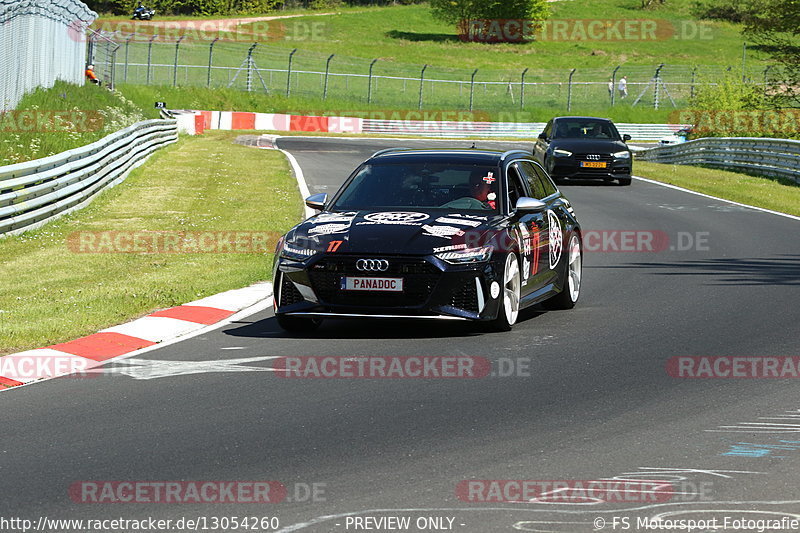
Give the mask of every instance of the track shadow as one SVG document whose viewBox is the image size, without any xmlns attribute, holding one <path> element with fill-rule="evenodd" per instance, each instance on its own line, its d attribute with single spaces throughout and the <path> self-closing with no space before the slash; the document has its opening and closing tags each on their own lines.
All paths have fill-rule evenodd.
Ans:
<svg viewBox="0 0 800 533">
<path fill-rule="evenodd" d="M 418 42 L 422 41 L 441 42 L 463 42 L 456 34 L 426 33 L 404 32 L 402 31 L 392 30 L 385 33 L 386 36 L 392 38 Z"/>
<path fill-rule="evenodd" d="M 718 258 L 669 262 L 639 263 L 601 267 L 596 268 L 620 269 L 659 270 L 650 273 L 667 276 L 695 276 L 699 274 L 709 276 L 711 285 L 733 285 L 746 286 L 769 285 L 800 285 L 800 255 L 784 255 L 779 257 L 769 258 Z"/>
<path fill-rule="evenodd" d="M 558 187 L 571 186 L 586 186 L 609 187 L 621 187 L 617 181 L 607 181 L 600 179 L 560 179 L 556 181 Z"/>
<path fill-rule="evenodd" d="M 480 336 L 493 333 L 485 324 L 467 321 L 388 319 L 326 319 L 316 331 L 302 335 L 285 332 L 278 324 L 274 316 L 254 322 L 233 322 L 232 327 L 222 330 L 224 334 L 236 337 L 263 338 L 351 339 L 435 339 L 458 338 Z M 516 327 L 524 327 L 526 321 L 531 320 L 546 312 L 535 306 L 520 312 L 519 319 Z"/>
</svg>

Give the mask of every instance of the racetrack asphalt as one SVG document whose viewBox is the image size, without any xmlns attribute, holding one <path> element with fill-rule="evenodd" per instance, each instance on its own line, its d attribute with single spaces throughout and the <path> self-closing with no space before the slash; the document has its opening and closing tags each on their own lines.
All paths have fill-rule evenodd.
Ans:
<svg viewBox="0 0 800 533">
<path fill-rule="evenodd" d="M 624 230 L 668 234 L 670 245 L 660 252 L 585 251 L 582 296 L 574 311 L 528 310 L 510 333 L 484 333 L 467 324 L 329 320 L 314 334 L 300 338 L 281 332 L 269 310 L 179 343 L 153 350 L 90 376 L 61 378 L 0 394 L 3 436 L 0 442 L 0 517 L 67 519 L 241 517 L 278 517 L 281 531 L 393 531 L 388 523 L 356 522 L 355 517 L 411 517 L 411 531 L 585 531 L 622 529 L 620 517 L 630 517 L 637 532 L 636 517 L 770 519 L 800 515 L 800 421 L 800 398 L 797 379 L 678 379 L 666 373 L 668 359 L 678 356 L 798 356 L 800 276 L 798 221 L 636 180 L 631 187 L 591 183 L 561 185 L 584 228 L 605 235 Z M 478 356 L 517 370 L 513 376 L 476 379 L 284 379 L 269 370 L 275 356 Z M 68 488 L 81 481 L 188 481 L 279 481 L 288 488 L 292 501 L 279 503 L 85 503 L 73 501 Z M 543 503 L 464 502 L 456 494 L 461 480 L 596 480 L 609 478 L 672 481 L 676 494 L 663 501 L 633 489 L 603 501 L 562 498 Z M 378 149 L 393 146 L 468 146 L 472 143 L 283 137 L 276 144 L 297 157 L 311 192 L 334 192 L 356 165 Z M 445 519 L 438 529 L 430 522 L 416 529 L 415 521 L 423 516 Z M 516 148 L 525 143 L 477 142 L 478 146 Z M 321 493 L 305 502 L 304 488 L 314 484 Z"/>
</svg>

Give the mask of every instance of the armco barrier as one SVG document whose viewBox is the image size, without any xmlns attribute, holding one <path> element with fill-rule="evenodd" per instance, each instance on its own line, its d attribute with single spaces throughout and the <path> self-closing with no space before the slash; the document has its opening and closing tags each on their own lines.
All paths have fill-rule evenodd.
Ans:
<svg viewBox="0 0 800 533">
<path fill-rule="evenodd" d="M 636 154 L 637 159 L 659 163 L 695 165 L 703 165 L 734 170 L 743 170 L 771 176 L 788 177 L 800 183 L 800 141 L 783 139 L 759 138 L 711 138 L 698 139 L 675 145 L 660 146 L 641 151 Z"/>
<path fill-rule="evenodd" d="M 505 137 L 535 139 L 544 128 L 545 123 L 465 122 L 403 120 L 383 120 L 348 117 L 310 116 L 247 112 L 213 111 L 176 111 L 170 111 L 178 118 L 180 131 L 195 133 L 194 116 L 202 116 L 204 129 L 295 131 L 340 133 L 356 133 L 390 135 L 409 135 L 435 137 Z M 636 141 L 656 140 L 672 134 L 685 126 L 677 124 L 648 124 L 616 123 L 621 134 L 629 134 Z"/>
<path fill-rule="evenodd" d="M 156 119 L 137 123 L 86 146 L 45 158 L 8 166 L 0 167 L 0 235 L 15 234 L 35 228 L 58 217 L 88 204 L 99 190 L 124 179 L 125 173 L 139 163 L 153 151 L 177 140 L 177 121 Z"/>
</svg>

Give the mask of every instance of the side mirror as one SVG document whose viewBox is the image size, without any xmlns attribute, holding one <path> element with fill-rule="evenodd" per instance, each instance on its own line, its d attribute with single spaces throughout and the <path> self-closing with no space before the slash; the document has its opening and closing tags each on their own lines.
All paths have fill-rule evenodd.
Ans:
<svg viewBox="0 0 800 533">
<path fill-rule="evenodd" d="M 545 133 L 543 132 L 538 135 L 538 137 L 539 139 L 547 141 L 547 137 Z"/>
<path fill-rule="evenodd" d="M 520 197 L 517 201 L 516 205 L 516 209 L 519 211 L 534 213 L 542 212 L 546 209 L 546 205 L 543 201 L 529 197 Z"/>
<path fill-rule="evenodd" d="M 328 197 L 327 193 L 319 193 L 310 196 L 305 199 L 306 206 L 319 211 L 323 210 L 324 206 L 327 201 Z"/>
<path fill-rule="evenodd" d="M 632 139 L 631 135 L 627 134 L 624 134 L 623 137 L 622 136 L 624 142 L 630 141 Z"/>
</svg>

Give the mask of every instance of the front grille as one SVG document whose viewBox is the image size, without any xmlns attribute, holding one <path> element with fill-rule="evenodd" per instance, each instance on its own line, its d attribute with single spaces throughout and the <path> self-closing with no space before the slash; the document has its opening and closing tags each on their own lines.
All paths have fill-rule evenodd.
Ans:
<svg viewBox="0 0 800 533">
<path fill-rule="evenodd" d="M 471 279 L 453 293 L 451 300 L 451 305 L 454 307 L 475 313 L 479 313 L 477 294 L 477 289 L 473 279 Z"/>
<path fill-rule="evenodd" d="M 304 299 L 298 290 L 284 273 L 281 277 L 282 279 L 280 296 L 280 300 L 279 304 L 282 306 L 287 306 L 304 301 Z"/>
<path fill-rule="evenodd" d="M 595 151 L 590 153 L 575 153 L 573 157 L 580 161 L 600 161 L 613 162 L 613 157 L 609 154 L 597 154 Z M 599 159 L 588 159 L 588 155 L 600 155 Z"/>
<path fill-rule="evenodd" d="M 383 272 L 361 272 L 356 267 L 356 262 L 364 256 L 348 257 L 325 258 L 312 266 L 308 272 L 312 287 L 321 301 L 329 304 L 380 307 L 402 307 L 423 305 L 433 291 L 442 273 L 431 264 L 421 259 L 390 257 L 379 257 L 389 261 L 389 268 Z M 358 277 L 403 277 L 404 285 L 402 292 L 368 291 L 341 291 L 341 280 L 343 276 Z M 379 258 L 376 256 L 368 256 L 367 258 Z"/>
</svg>

